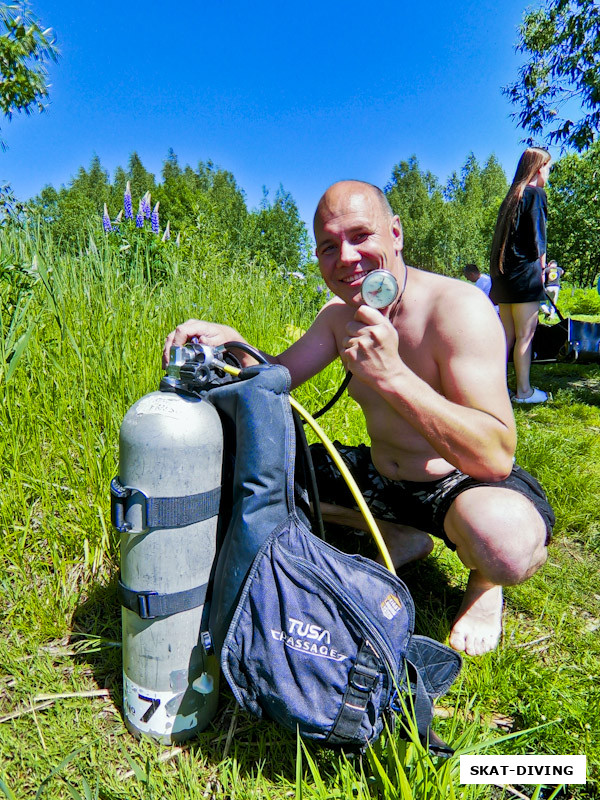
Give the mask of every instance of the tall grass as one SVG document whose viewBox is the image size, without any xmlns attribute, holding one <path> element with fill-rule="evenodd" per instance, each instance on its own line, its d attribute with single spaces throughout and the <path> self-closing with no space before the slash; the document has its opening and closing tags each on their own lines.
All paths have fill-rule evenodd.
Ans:
<svg viewBox="0 0 600 800">
<path fill-rule="evenodd" d="M 215 244 L 169 257 L 158 281 L 148 258 L 125 260 L 105 238 L 91 243 L 85 253 L 67 255 L 39 230 L 27 234 L 0 230 L 0 254 L 21 274 L 31 274 L 25 306 L 3 305 L 4 368 L 0 390 L 0 469 L 4 491 L 0 493 L 0 792 L 9 797 L 158 798 L 251 797 L 366 797 L 463 798 L 501 796 L 501 789 L 458 786 L 457 758 L 441 764 L 429 758 L 417 740 L 388 735 L 367 758 L 355 759 L 302 746 L 275 727 L 234 713 L 233 698 L 224 690 L 219 715 L 197 741 L 171 751 L 129 737 L 120 714 L 120 622 L 115 587 L 119 547 L 109 523 L 108 483 L 117 470 L 118 430 L 127 408 L 142 395 L 158 387 L 163 340 L 178 322 L 193 316 L 227 322 L 258 347 L 275 353 L 311 323 L 319 298 L 252 263 L 237 263 Z M 598 676 L 600 601 L 597 558 L 600 542 L 596 496 L 599 482 L 600 378 L 596 365 L 542 367 L 536 381 L 555 394 L 549 407 L 517 410 L 520 462 L 542 480 L 558 513 L 556 541 L 547 566 L 525 585 L 508 589 L 504 644 L 493 654 L 466 660 L 460 683 L 443 699 L 435 730 L 464 751 L 485 742 L 489 753 L 586 753 L 591 764 L 598 763 L 600 737 Z M 419 632 L 445 638 L 467 576 L 455 556 L 438 544 L 431 559 L 407 568 L 403 575 L 417 601 Z M 349 442 L 365 441 L 364 423 L 347 396 L 323 420 L 328 435 Z M 309 410 L 319 408 L 341 381 L 341 367 L 333 365 L 295 395 Z M 596 788 L 593 783 L 573 793 L 583 796 Z M 19 353 L 14 347 L 29 332 Z"/>
</svg>

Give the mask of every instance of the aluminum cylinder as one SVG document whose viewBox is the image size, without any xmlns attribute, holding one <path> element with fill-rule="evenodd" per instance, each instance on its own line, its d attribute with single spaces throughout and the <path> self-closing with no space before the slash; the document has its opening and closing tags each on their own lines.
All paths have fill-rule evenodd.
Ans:
<svg viewBox="0 0 600 800">
<path fill-rule="evenodd" d="M 185 740 L 207 727 L 216 712 L 218 699 L 219 665 L 215 655 L 207 655 L 202 645 L 200 634 L 207 622 L 207 609 L 201 606 L 163 617 L 144 619 L 128 608 L 122 607 L 124 706 L 126 726 L 135 735 L 147 735 L 165 744 Z M 219 414 L 209 402 L 168 392 L 153 392 L 140 399 L 126 414 L 120 430 L 120 481 L 125 486 L 134 487 L 150 498 L 180 497 L 205 492 L 220 486 L 223 455 L 223 436 Z M 173 528 L 155 527 L 142 532 L 121 533 L 121 582 L 135 592 L 153 591 L 168 594 L 194 588 L 209 581 L 216 553 L 217 520 L 216 516 L 204 521 Z M 134 508 L 128 518 L 134 522 L 134 531 L 144 527 L 141 503 L 139 509 Z"/>
</svg>

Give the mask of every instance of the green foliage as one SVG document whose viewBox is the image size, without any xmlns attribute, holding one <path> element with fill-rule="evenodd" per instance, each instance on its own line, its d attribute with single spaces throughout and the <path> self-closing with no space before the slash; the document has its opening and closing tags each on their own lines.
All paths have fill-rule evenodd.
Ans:
<svg viewBox="0 0 600 800">
<path fill-rule="evenodd" d="M 170 189 L 169 202 L 179 203 L 180 212 L 183 223 L 189 225 L 203 242 L 220 248 L 224 247 L 234 259 L 244 260 L 245 236 L 248 214 L 244 194 L 238 186 L 232 173 L 218 168 L 210 161 L 200 162 L 195 173 L 190 167 L 186 167 L 178 178 L 164 187 Z"/>
<path fill-rule="evenodd" d="M 271 202 L 266 191 L 259 210 L 248 211 L 243 191 L 238 186 L 232 174 L 215 166 L 212 161 L 200 162 L 196 171 L 189 166 L 181 167 L 174 151 L 170 149 L 162 169 L 162 183 L 157 185 L 153 174 L 146 170 L 137 152 L 131 155 L 127 170 L 117 166 L 112 184 L 98 157 L 94 156 L 87 170 L 81 167 L 68 186 L 57 190 L 49 185 L 29 203 L 30 216 L 52 232 L 53 238 L 59 240 L 63 249 L 78 253 L 87 247 L 91 235 L 95 241 L 100 236 L 103 205 L 107 205 L 110 219 L 114 221 L 122 214 L 125 188 L 130 183 L 134 217 L 142 195 L 152 192 L 152 203 L 160 202 L 160 219 L 169 223 L 173 238 L 181 238 L 183 258 L 203 257 L 214 251 L 227 254 L 227 260 L 240 266 L 256 262 L 289 281 L 297 277 L 306 282 L 305 268 L 309 259 L 309 237 L 292 196 L 280 186 Z M 165 244 L 135 230 L 133 225 L 122 219 L 117 227 L 120 234 L 110 233 L 109 240 L 127 271 L 135 270 L 143 262 L 149 280 L 161 280 L 171 269 L 163 258 Z"/>
<path fill-rule="evenodd" d="M 166 160 L 163 165 L 162 175 L 163 181 L 166 184 L 177 180 L 182 174 L 182 171 L 179 165 L 177 156 L 172 148 L 169 148 Z"/>
<path fill-rule="evenodd" d="M 548 188 L 548 252 L 567 272 L 567 279 L 577 286 L 591 286 L 600 271 L 600 209 L 598 189 L 600 182 L 600 142 L 596 142 L 583 155 L 567 154 L 554 164 Z"/>
<path fill-rule="evenodd" d="M 250 215 L 248 222 L 249 243 L 252 255 L 262 259 L 274 269 L 286 274 L 300 271 L 309 258 L 310 245 L 305 226 L 301 219 L 296 205 L 291 195 L 280 186 L 276 193 L 274 201 L 270 203 L 266 189 L 259 211 Z"/>
<path fill-rule="evenodd" d="M 71 185 L 71 191 L 80 196 L 94 202 L 94 212 L 99 214 L 107 192 L 109 187 L 109 177 L 108 173 L 102 166 L 98 156 L 94 153 L 88 171 L 81 167 Z"/>
<path fill-rule="evenodd" d="M 574 316 L 593 316 L 600 315 L 600 296 L 595 289 L 586 289 L 578 288 L 570 292 L 566 286 L 561 291 L 559 296 L 560 310 L 563 315 Z"/>
<path fill-rule="evenodd" d="M 600 63 L 597 58 L 600 47 L 600 8 L 595 0 L 547 0 L 545 7 L 526 11 L 520 29 L 517 51 L 526 54 L 528 61 L 520 68 L 518 81 L 502 90 L 521 111 L 514 114 L 520 127 L 528 131 L 534 136 L 544 135 L 548 143 L 572 147 L 581 152 L 594 142 L 600 129 Z"/>
<path fill-rule="evenodd" d="M 395 166 L 385 191 L 393 210 L 400 217 L 404 232 L 404 256 L 407 263 L 433 271 L 459 277 L 466 263 L 476 263 L 483 273 L 487 271 L 490 246 L 499 206 L 508 188 L 505 175 L 496 158 L 492 154 L 482 169 L 474 156 L 470 153 L 460 174 L 453 173 L 444 189 L 430 172 L 421 172 L 415 156 Z"/>
<path fill-rule="evenodd" d="M 445 237 L 440 238 L 439 233 L 448 227 L 444 225 L 445 209 L 441 188 L 436 178 L 429 172 L 423 172 L 419 167 L 416 155 L 393 167 L 391 180 L 384 189 L 394 213 L 399 216 L 402 223 L 404 235 L 404 257 L 407 262 L 434 271 L 443 271 L 447 264 L 453 260 L 453 254 L 448 252 L 448 242 Z"/>
<path fill-rule="evenodd" d="M 153 233 L 150 227 L 136 228 L 135 223 L 122 221 L 106 237 L 104 244 L 106 251 L 112 253 L 115 266 L 126 279 L 145 282 L 151 286 L 162 282 L 178 272 L 181 260 L 177 245 L 173 240 L 163 241 L 162 237 Z M 91 234 L 88 243 L 88 252 L 97 249 L 96 240 Z"/>
<path fill-rule="evenodd" d="M 123 202 L 124 195 L 128 179 L 128 175 L 122 166 L 118 166 L 115 171 L 113 180 L 107 200 L 109 208 L 119 208 Z M 135 212 L 135 206 L 133 210 Z"/>
<path fill-rule="evenodd" d="M 488 270 L 490 249 L 499 207 L 509 187 L 506 176 L 495 156 L 491 155 L 482 168 L 471 153 L 460 172 L 454 172 L 443 189 L 435 175 L 421 170 L 415 156 L 396 165 L 385 191 L 392 208 L 400 217 L 404 232 L 404 257 L 408 264 L 460 278 L 465 263 L 475 263 L 483 273 Z M 598 201 L 598 187 L 600 180 L 600 141 L 583 154 L 569 154 L 554 162 L 548 187 L 548 257 L 556 259 L 567 272 L 567 278 L 574 286 L 592 286 L 600 272 L 600 205 Z"/>
<path fill-rule="evenodd" d="M 44 101 L 48 96 L 48 84 L 47 63 L 58 60 L 58 52 L 51 29 L 42 29 L 39 21 L 28 8 L 27 1 L 14 5 L 0 4 L 0 103 L 0 111 L 10 119 L 15 112 L 23 112 L 29 114 L 36 108 L 41 112 L 44 108 Z M 0 146 L 5 147 L 4 142 L 0 139 Z"/>
<path fill-rule="evenodd" d="M 23 263 L 0 254 L 0 382 L 10 380 L 26 348 L 35 324 L 35 316 L 30 314 L 30 306 L 33 298 L 34 288 L 40 277 L 36 260 Z"/>
<path fill-rule="evenodd" d="M 155 389 L 161 376 L 160 355 L 165 334 L 189 316 L 218 320 L 236 327 L 252 344 L 274 353 L 291 343 L 314 317 L 310 266 L 308 280 L 286 281 L 258 261 L 244 262 L 243 276 L 227 242 L 184 237 L 181 248 L 164 249 L 165 276 L 158 282 L 147 282 L 145 263 L 124 265 L 110 236 L 98 235 L 80 251 L 59 247 L 49 226 L 29 231 L 0 228 L 0 252 L 13 255 L 0 279 L 3 292 L 10 288 L 13 308 L 21 286 L 30 299 L 16 336 L 35 322 L 27 347 L 8 382 L 0 382 L 0 506 L 0 725 L 0 796 L 75 798 L 201 800 L 206 797 L 301 798 L 355 798 L 410 797 L 427 800 L 509 797 L 493 787 L 458 785 L 456 757 L 444 764 L 431 759 L 415 737 L 385 736 L 369 757 L 350 759 L 323 749 L 305 747 L 297 758 L 297 740 L 273 724 L 232 713 L 234 701 L 225 688 L 216 719 L 198 738 L 171 750 L 132 738 L 123 724 L 120 612 L 116 595 L 119 541 L 110 524 L 108 484 L 117 471 L 119 426 L 127 409 L 144 394 Z M 594 796 L 600 760 L 600 692 L 598 685 L 600 599 L 598 595 L 600 535 L 596 488 L 600 479 L 600 375 L 597 365 L 533 365 L 533 381 L 553 392 L 554 399 L 544 407 L 516 409 L 520 463 L 541 479 L 559 518 L 547 565 L 523 585 L 506 589 L 505 633 L 498 651 L 480 658 L 465 657 L 461 684 L 440 700 L 446 717 L 434 721 L 435 732 L 461 750 L 510 753 L 587 753 L 589 787 L 571 787 L 573 798 Z M 438 543 L 432 557 L 404 569 L 402 575 L 417 601 L 417 632 L 444 639 L 458 607 L 466 573 L 455 556 Z M 328 436 L 352 443 L 366 441 L 363 419 L 347 395 L 322 420 Z M 309 411 L 319 409 L 338 387 L 343 370 L 338 362 L 293 393 Z M 492 724 L 500 716 L 516 736 L 507 740 Z M 101 687 L 110 696 L 85 696 Z"/>
<path fill-rule="evenodd" d="M 508 185 L 503 171 L 495 156 L 491 156 L 481 169 L 472 152 L 468 157 L 462 170 L 460 180 L 455 174 L 450 179 L 445 193 L 451 212 L 451 234 L 457 262 L 450 273 L 459 276 L 467 263 L 475 263 L 483 273 L 488 271 L 490 250 L 498 209 L 508 189 Z"/>
<path fill-rule="evenodd" d="M 76 253 L 86 248 L 91 234 L 96 240 L 100 234 L 102 209 L 105 202 L 113 221 L 123 208 L 123 196 L 128 180 L 131 186 L 135 213 L 140 197 L 151 190 L 153 204 L 160 201 L 161 221 L 169 222 L 174 239 L 179 233 L 186 256 L 216 249 L 240 265 L 255 261 L 290 281 L 296 273 L 309 278 L 310 239 L 292 196 L 280 186 L 272 200 L 266 191 L 259 209 L 248 211 L 245 196 L 232 174 L 208 161 L 199 163 L 197 168 L 180 165 L 172 148 L 165 159 L 160 183 L 147 171 L 136 152 L 130 157 L 127 170 L 117 166 L 112 183 L 96 154 L 87 169 L 81 167 L 67 188 L 47 186 L 25 207 L 7 191 L 6 208 L 11 210 L 10 224 L 32 218 L 52 230 L 53 238 Z M 385 192 L 404 229 L 404 253 L 407 263 L 460 278 L 465 263 L 475 263 L 486 273 L 498 208 L 508 189 L 506 177 L 494 154 L 481 166 L 471 153 L 460 171 L 453 173 L 444 187 L 431 172 L 422 171 L 415 156 L 395 165 Z M 549 187 L 549 256 L 557 259 L 574 285 L 591 285 L 600 270 L 600 220 L 596 193 L 600 163 L 600 144 L 583 155 L 567 155 L 554 164 Z M 134 243 L 128 237 L 121 258 L 138 264 L 139 258 L 126 245 Z M 159 245 L 143 259 L 161 258 Z M 167 269 L 159 263 L 152 272 L 159 277 Z"/>
<path fill-rule="evenodd" d="M 24 221 L 28 210 L 24 203 L 18 200 L 9 184 L 2 184 L 0 187 L 0 225 L 21 225 Z"/>
<path fill-rule="evenodd" d="M 149 172 L 143 165 L 140 156 L 134 151 L 130 156 L 126 176 L 131 184 L 132 197 L 142 197 L 146 191 L 152 191 L 156 185 L 154 174 Z"/>
<path fill-rule="evenodd" d="M 102 209 L 110 192 L 110 185 L 108 173 L 102 166 L 98 156 L 94 155 L 87 170 L 83 167 L 79 168 L 76 176 L 72 179 L 69 187 L 62 187 L 58 190 L 51 186 L 46 186 L 37 197 L 33 198 L 28 204 L 29 215 L 37 222 L 52 228 L 56 239 L 60 241 L 63 247 L 73 246 L 78 249 L 84 246 L 90 234 L 100 229 Z"/>
</svg>

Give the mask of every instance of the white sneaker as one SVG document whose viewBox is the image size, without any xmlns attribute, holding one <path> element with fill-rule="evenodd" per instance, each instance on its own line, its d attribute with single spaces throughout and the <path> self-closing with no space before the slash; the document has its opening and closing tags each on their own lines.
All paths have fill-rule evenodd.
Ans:
<svg viewBox="0 0 600 800">
<path fill-rule="evenodd" d="M 544 391 L 538 388 L 533 387 L 532 394 L 524 398 L 520 398 L 515 395 L 512 399 L 512 403 L 523 404 L 533 404 L 546 402 L 548 399 L 548 394 Z"/>
</svg>

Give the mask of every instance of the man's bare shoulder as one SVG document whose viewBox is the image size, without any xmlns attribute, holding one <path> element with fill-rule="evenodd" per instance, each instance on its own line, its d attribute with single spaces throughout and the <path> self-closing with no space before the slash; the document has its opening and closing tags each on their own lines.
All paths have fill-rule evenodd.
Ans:
<svg viewBox="0 0 600 800">
<path fill-rule="evenodd" d="M 341 326 L 345 326 L 347 322 L 353 318 L 355 310 L 345 303 L 338 297 L 333 297 L 322 307 L 317 316 L 314 324 L 319 324 L 329 327 L 333 330 L 337 329 Z"/>
<path fill-rule="evenodd" d="M 447 296 L 448 294 L 467 297 L 479 293 L 485 297 L 484 293 L 472 284 L 466 281 L 417 268 L 409 268 L 414 281 L 418 281 L 421 287 L 426 290 L 433 296 Z"/>
<path fill-rule="evenodd" d="M 335 314 L 345 312 L 352 314 L 354 313 L 353 309 L 350 306 L 337 296 L 333 296 L 322 308 L 320 313 L 327 311 Z"/>
<path fill-rule="evenodd" d="M 303 352 L 307 349 L 324 348 L 331 350 L 331 359 L 337 352 L 337 342 L 347 323 L 352 319 L 354 312 L 350 307 L 338 298 L 334 297 L 323 306 L 308 329 L 286 352 Z M 284 354 L 280 354 L 280 360 Z"/>
<path fill-rule="evenodd" d="M 505 357 L 505 338 L 500 320 L 489 298 L 478 288 L 458 279 L 413 269 L 413 287 L 415 294 L 414 312 L 420 311 L 420 323 L 413 314 L 413 327 L 422 327 L 423 341 L 428 341 L 435 358 L 442 361 L 454 355 L 469 353 L 470 357 Z"/>
<path fill-rule="evenodd" d="M 348 320 L 352 314 L 351 310 L 342 302 L 335 298 L 322 307 L 312 324 L 305 333 L 277 357 L 278 362 L 288 369 L 292 377 L 292 389 L 315 375 L 335 359 L 339 353 L 339 342 Z"/>
<path fill-rule="evenodd" d="M 501 324 L 490 300 L 480 289 L 462 280 L 420 270 L 416 270 L 418 287 L 421 301 L 428 305 L 428 322 L 440 330 L 459 331 L 473 331 L 484 325 L 501 332 Z"/>
</svg>

